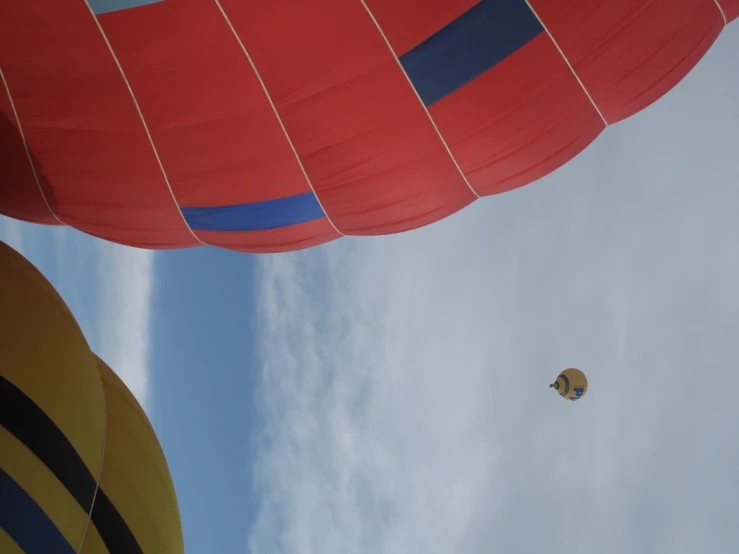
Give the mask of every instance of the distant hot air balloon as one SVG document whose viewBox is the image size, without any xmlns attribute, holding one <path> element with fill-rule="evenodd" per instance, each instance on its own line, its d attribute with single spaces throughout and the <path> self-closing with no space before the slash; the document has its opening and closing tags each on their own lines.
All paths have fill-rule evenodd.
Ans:
<svg viewBox="0 0 739 554">
<path fill-rule="evenodd" d="M 45 277 L 18 253 L 0 241 L 0 551 L 4 554 L 182 554 L 184 550 L 180 516 L 175 490 L 164 453 L 145 412 L 119 377 L 90 349 L 73 315 Z"/>
<path fill-rule="evenodd" d="M 644 109 L 674 87 L 702 58 L 727 24 L 739 16 L 738 0 L 63 0 L 0 0 L 0 213 L 29 222 L 67 225 L 111 241 L 155 250 L 208 245 L 249 252 L 283 252 L 314 246 L 347 235 L 376 235 L 408 231 L 445 218 L 481 197 L 508 191 L 545 176 L 583 151 L 605 128 Z"/>
<path fill-rule="evenodd" d="M 587 379 L 583 372 L 576 368 L 568 368 L 560 373 L 555 382 L 550 385 L 550 388 L 554 388 L 557 393 L 567 400 L 575 401 L 581 398 L 587 393 L 588 385 Z"/>
</svg>

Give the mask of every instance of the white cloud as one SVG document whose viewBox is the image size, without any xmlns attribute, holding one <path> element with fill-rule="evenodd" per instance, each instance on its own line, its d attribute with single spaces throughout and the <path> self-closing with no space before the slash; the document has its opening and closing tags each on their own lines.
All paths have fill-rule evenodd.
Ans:
<svg viewBox="0 0 739 554">
<path fill-rule="evenodd" d="M 738 217 L 739 75 L 734 71 L 739 34 L 734 28 L 682 84 L 646 112 L 611 129 L 575 161 L 534 185 L 480 202 L 445 221 L 411 233 L 373 239 L 345 239 L 321 249 L 260 259 L 262 380 L 256 395 L 265 425 L 254 478 L 259 495 L 259 515 L 250 535 L 251 552 L 300 554 L 517 553 L 731 552 L 739 542 L 739 476 L 739 407 L 735 399 L 739 350 L 739 221 Z M 591 381 L 588 396 L 577 404 L 564 402 L 547 387 L 559 370 L 572 365 L 585 369 Z"/>
<path fill-rule="evenodd" d="M 99 252 L 100 305 L 98 310 L 99 324 L 99 347 L 96 351 L 124 381 L 142 405 L 148 409 L 149 391 L 149 371 L 151 307 L 154 282 L 154 252 L 127 247 L 100 241 Z"/>
</svg>

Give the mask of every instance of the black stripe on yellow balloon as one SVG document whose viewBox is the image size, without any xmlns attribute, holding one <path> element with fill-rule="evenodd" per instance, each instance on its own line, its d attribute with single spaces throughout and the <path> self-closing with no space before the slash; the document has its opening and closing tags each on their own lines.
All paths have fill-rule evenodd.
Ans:
<svg viewBox="0 0 739 554">
<path fill-rule="evenodd" d="M 570 387 L 570 383 L 569 378 L 565 375 L 560 373 L 560 377 L 563 381 L 564 385 L 564 389 L 558 393 L 562 396 L 566 396 L 568 394 Z"/>
<path fill-rule="evenodd" d="M 96 485 L 96 481 L 73 446 L 56 425 L 31 399 L 4 377 L 0 376 L 0 425 L 22 442 L 59 480 L 88 514 Z M 95 499 L 91 519 L 110 554 L 143 554 L 141 548 L 132 532 L 117 510 L 102 489 L 98 489 Z"/>
<path fill-rule="evenodd" d="M 0 467 L 0 526 L 21 549 L 26 554 L 75 554 L 75 550 L 67 541 L 64 536 L 44 511 L 16 481 Z"/>
<path fill-rule="evenodd" d="M 0 551 L 4 554 L 25 554 L 18 544 L 10 537 L 4 529 L 0 525 Z"/>
<path fill-rule="evenodd" d="M 97 483 L 73 446 L 56 425 L 29 397 L 4 377 L 0 376 L 0 424 L 17 438 L 45 464 L 76 500 L 86 513 L 90 512 Z"/>
</svg>

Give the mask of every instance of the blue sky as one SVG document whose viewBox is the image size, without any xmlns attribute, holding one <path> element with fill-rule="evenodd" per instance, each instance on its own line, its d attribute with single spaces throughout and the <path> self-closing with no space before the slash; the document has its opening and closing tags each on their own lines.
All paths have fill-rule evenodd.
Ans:
<svg viewBox="0 0 739 554">
<path fill-rule="evenodd" d="M 122 376 L 145 406 L 164 446 L 177 488 L 188 553 L 308 554 L 496 552 L 519 553 L 729 552 L 739 543 L 737 405 L 739 342 L 739 217 L 739 72 L 739 28 L 729 28 L 694 72 L 655 106 L 610 129 L 574 161 L 534 185 L 481 201 L 441 223 L 403 235 L 341 241 L 292 255 L 252 256 L 210 248 L 154 253 L 109 244 L 68 229 L 38 227 L 0 218 L 0 236 L 23 253 L 47 275 L 70 305 L 94 349 Z M 575 365 L 585 370 L 591 382 L 588 397 L 577 404 L 564 403 L 546 387 L 562 368 Z"/>
<path fill-rule="evenodd" d="M 68 228 L 53 228 L 29 225 L 3 218 L 1 238 L 25 254 L 50 279 L 72 309 L 94 350 L 110 363 L 133 390 L 151 418 L 167 456 L 178 492 L 188 552 L 245 552 L 248 521 L 254 517 L 255 502 L 248 493 L 255 421 L 254 388 L 258 377 L 254 258 L 214 248 L 158 253 L 132 249 L 101 241 Z"/>
</svg>

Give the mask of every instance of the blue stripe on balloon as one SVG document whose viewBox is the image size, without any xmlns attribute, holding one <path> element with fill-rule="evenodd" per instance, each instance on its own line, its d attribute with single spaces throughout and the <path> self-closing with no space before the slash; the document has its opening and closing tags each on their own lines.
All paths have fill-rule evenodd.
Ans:
<svg viewBox="0 0 739 554">
<path fill-rule="evenodd" d="M 458 18 L 399 58 L 401 63 L 425 105 L 429 106 L 449 95 L 481 75 L 528 43 L 544 30 L 536 15 L 532 12 L 525 0 L 482 0 Z"/>
<path fill-rule="evenodd" d="M 163 1 L 165 0 L 88 0 L 92 11 L 97 15 L 111 12 L 120 11 Z"/>
<path fill-rule="evenodd" d="M 273 200 L 245 204 L 215 207 L 185 208 L 180 208 L 187 223 L 193 231 L 259 231 L 280 228 L 313 221 L 325 217 L 324 213 L 316 197 L 312 192 Z"/>
<path fill-rule="evenodd" d="M 68 542 L 52 521 L 43 510 L 26 492 L 19 484 L 0 468 L 0 526 L 20 548 L 25 554 L 75 554 L 75 550 Z"/>
</svg>

